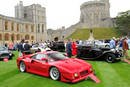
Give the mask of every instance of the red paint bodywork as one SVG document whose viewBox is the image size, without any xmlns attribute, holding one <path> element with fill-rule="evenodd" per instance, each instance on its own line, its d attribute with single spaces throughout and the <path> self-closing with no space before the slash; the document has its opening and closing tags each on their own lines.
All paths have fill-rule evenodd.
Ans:
<svg viewBox="0 0 130 87">
<path fill-rule="evenodd" d="M 90 74 L 93 74 L 92 67 L 90 64 L 83 60 L 82 60 L 75 58 L 70 58 L 63 60 L 56 61 L 52 62 L 48 62 L 40 60 L 32 59 L 31 56 L 35 55 L 34 54 L 28 55 L 22 56 L 18 58 L 17 59 L 17 65 L 19 69 L 19 65 L 22 60 L 25 63 L 26 67 L 26 72 L 28 72 L 44 76 L 49 77 L 49 72 L 50 68 L 54 66 L 54 67 L 58 68 L 58 69 L 60 73 L 60 80 L 64 82 L 69 82 L 73 83 L 86 79 L 88 77 L 89 77 Z M 45 54 L 50 53 L 50 51 L 48 52 L 39 52 Z M 76 73 L 79 75 L 75 77 L 74 74 Z M 56 51 L 51 51 L 52 53 Z M 32 62 L 33 61 L 35 62 Z"/>
</svg>

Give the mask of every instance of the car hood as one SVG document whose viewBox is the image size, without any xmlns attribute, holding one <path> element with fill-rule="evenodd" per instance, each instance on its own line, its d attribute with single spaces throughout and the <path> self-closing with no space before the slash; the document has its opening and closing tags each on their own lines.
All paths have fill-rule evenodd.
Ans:
<svg viewBox="0 0 130 87">
<path fill-rule="evenodd" d="M 9 51 L 7 50 L 2 50 L 4 51 L 0 51 L 0 53 L 9 53 Z"/>
<path fill-rule="evenodd" d="M 89 69 L 91 66 L 91 65 L 83 60 L 78 59 L 74 58 L 75 59 L 69 59 L 58 61 L 54 63 L 53 64 L 63 69 L 65 69 L 70 72 L 79 72 L 83 70 Z"/>
</svg>

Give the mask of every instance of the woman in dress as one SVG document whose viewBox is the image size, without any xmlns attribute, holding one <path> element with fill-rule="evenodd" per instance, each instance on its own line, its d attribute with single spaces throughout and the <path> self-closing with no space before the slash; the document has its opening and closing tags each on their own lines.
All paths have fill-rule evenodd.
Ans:
<svg viewBox="0 0 130 87">
<path fill-rule="evenodd" d="M 74 59 L 77 55 L 77 44 L 75 40 L 75 38 L 72 42 L 72 55 Z"/>
</svg>

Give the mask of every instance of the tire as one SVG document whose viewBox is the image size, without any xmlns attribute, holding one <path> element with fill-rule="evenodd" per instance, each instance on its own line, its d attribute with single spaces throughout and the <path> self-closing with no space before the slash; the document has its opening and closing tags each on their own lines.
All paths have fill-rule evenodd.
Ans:
<svg viewBox="0 0 130 87">
<path fill-rule="evenodd" d="M 21 72 L 25 72 L 26 71 L 26 67 L 24 62 L 22 62 L 24 61 L 20 62 L 20 64 L 19 68 Z"/>
<path fill-rule="evenodd" d="M 12 56 L 9 56 L 9 60 L 12 60 Z"/>
<path fill-rule="evenodd" d="M 106 56 L 105 60 L 109 63 L 111 63 L 115 62 L 116 55 L 115 57 L 115 55 L 111 53 L 108 53 L 104 56 Z"/>
<path fill-rule="evenodd" d="M 55 67 L 53 67 L 50 69 L 50 73 L 49 71 L 51 79 L 55 80 L 59 80 L 60 78 L 60 74 L 59 70 Z"/>
</svg>

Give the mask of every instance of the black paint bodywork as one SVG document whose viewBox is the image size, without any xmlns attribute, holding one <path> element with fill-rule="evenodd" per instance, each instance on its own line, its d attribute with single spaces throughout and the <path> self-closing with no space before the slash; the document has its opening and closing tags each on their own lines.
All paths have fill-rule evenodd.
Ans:
<svg viewBox="0 0 130 87">
<path fill-rule="evenodd" d="M 111 62 L 115 62 L 118 58 L 119 60 L 120 55 L 119 57 L 120 54 L 116 52 L 111 51 L 111 49 L 109 48 L 96 48 L 92 46 L 78 46 L 78 52 L 77 57 L 81 59 L 98 60 L 96 59 L 102 60 L 106 60 L 108 63 L 107 59 L 109 56 L 113 58 L 112 59 Z"/>
</svg>

